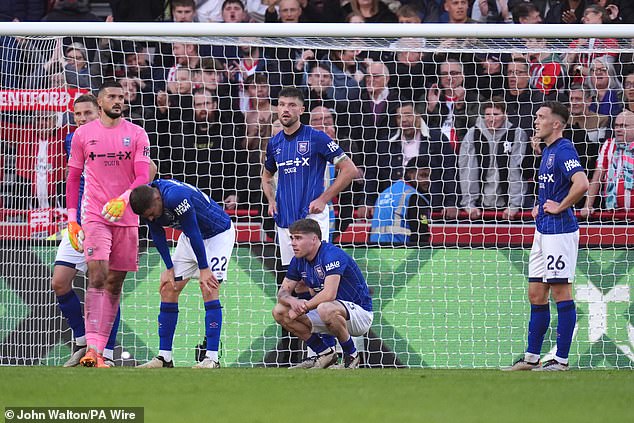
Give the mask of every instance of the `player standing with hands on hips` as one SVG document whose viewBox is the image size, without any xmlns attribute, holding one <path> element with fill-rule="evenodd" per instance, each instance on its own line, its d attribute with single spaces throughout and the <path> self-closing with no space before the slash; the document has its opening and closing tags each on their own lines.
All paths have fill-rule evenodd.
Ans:
<svg viewBox="0 0 634 423">
<path fill-rule="evenodd" d="M 572 142 L 561 135 L 570 116 L 568 109 L 559 102 L 545 102 L 535 115 L 535 136 L 532 141 L 535 152 L 540 153 L 540 142 L 545 143 L 538 178 L 538 203 L 531 212 L 536 220 L 536 230 L 529 260 L 528 293 L 531 309 L 528 331 L 528 345 L 525 356 L 504 370 L 568 371 L 568 357 L 576 321 L 576 310 L 572 295 L 572 289 L 578 252 L 579 228 L 573 212 L 573 205 L 582 198 L 588 189 L 589 183 Z M 558 319 L 557 330 L 557 352 L 554 358 L 541 364 L 540 359 L 543 340 L 550 323 L 549 293 L 557 304 Z"/>
<path fill-rule="evenodd" d="M 68 230 L 71 244 L 76 250 L 84 252 L 88 266 L 88 285 L 85 301 L 86 353 L 79 363 L 86 367 L 109 367 L 104 361 L 102 354 L 118 311 L 123 282 L 128 271 L 136 271 L 138 267 L 138 217 L 127 208 L 130 193 L 135 187 L 148 183 L 150 170 L 149 143 L 148 136 L 144 129 L 122 118 L 124 93 L 119 82 L 107 81 L 100 87 L 97 99 L 101 110 L 99 118 L 82 126 L 76 131 L 72 142 L 66 193 L 66 203 L 68 207 Z M 77 209 L 80 181 L 83 172 L 85 183 L 82 201 L 82 226 L 77 223 Z"/>
</svg>

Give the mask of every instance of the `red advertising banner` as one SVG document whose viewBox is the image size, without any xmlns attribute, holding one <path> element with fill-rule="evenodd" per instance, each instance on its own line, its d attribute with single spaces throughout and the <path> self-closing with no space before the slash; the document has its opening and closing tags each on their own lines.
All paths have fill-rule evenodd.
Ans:
<svg viewBox="0 0 634 423">
<path fill-rule="evenodd" d="M 30 90 L 0 90 L 0 111 L 31 111 L 40 110 L 59 112 L 72 111 L 74 100 L 79 96 L 89 92 L 85 89 L 69 88 L 67 89 L 52 89 Z"/>
</svg>

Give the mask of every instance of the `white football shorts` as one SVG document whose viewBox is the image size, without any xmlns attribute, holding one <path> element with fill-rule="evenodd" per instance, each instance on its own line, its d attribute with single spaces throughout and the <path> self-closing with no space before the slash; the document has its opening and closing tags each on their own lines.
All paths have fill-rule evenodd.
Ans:
<svg viewBox="0 0 634 423">
<path fill-rule="evenodd" d="M 68 234 L 65 230 L 60 244 L 58 247 L 54 264 L 73 268 L 81 272 L 86 273 L 87 271 L 87 263 L 84 254 L 76 251 L 72 246 L 68 237 Z"/>
<path fill-rule="evenodd" d="M 352 337 L 365 335 L 369 330 L 373 321 L 373 312 L 365 310 L 360 306 L 354 303 L 346 301 L 335 300 L 339 302 L 348 310 L 349 318 L 346 322 L 348 331 Z M 317 310 L 315 309 L 309 311 L 306 315 L 312 323 L 312 333 L 329 334 L 334 335 L 329 331 L 327 326 L 322 320 Z"/>
<path fill-rule="evenodd" d="M 571 233 L 557 234 L 542 234 L 535 230 L 535 232 L 529 260 L 529 267 L 528 272 L 529 282 L 564 283 L 572 283 L 574 280 L 578 254 L 579 234 L 579 230 Z"/>
<path fill-rule="evenodd" d="M 234 247 L 236 234 L 233 222 L 229 229 L 211 238 L 203 240 L 210 269 L 218 281 L 225 281 L 227 273 L 227 268 Z M 176 280 L 182 280 L 199 277 L 198 261 L 191 245 L 190 240 L 184 233 L 180 234 L 172 259 L 174 266 L 174 272 Z"/>
<path fill-rule="evenodd" d="M 288 266 L 294 255 L 291 243 L 289 228 L 282 228 L 276 226 L 279 245 L 280 248 L 281 260 L 283 266 Z M 319 224 L 322 234 L 322 240 L 327 241 L 329 240 L 330 226 L 330 211 L 327 206 L 320 214 L 310 214 L 305 217 L 315 220 Z"/>
</svg>

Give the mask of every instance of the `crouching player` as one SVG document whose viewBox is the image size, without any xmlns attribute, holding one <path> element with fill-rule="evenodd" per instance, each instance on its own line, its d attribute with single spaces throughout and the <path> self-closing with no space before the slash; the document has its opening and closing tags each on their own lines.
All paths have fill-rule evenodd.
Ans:
<svg viewBox="0 0 634 423">
<path fill-rule="evenodd" d="M 207 345 L 206 358 L 195 366 L 195 368 L 219 368 L 218 351 L 222 322 L 222 312 L 219 297 L 219 288 L 227 273 L 227 265 L 230 259 L 235 241 L 235 230 L 230 218 L 219 205 L 195 187 L 175 180 L 158 179 L 150 184 L 135 188 L 130 195 L 130 206 L 135 213 L 142 217 L 149 228 L 153 241 L 167 268 L 161 275 L 160 288 L 161 304 L 158 318 L 160 343 L 158 356 L 138 367 L 150 368 L 173 367 L 172 352 L 172 345 L 178 318 L 178 302 L 179 296 L 190 277 L 199 278 L 205 309 L 205 322 Z M 165 234 L 164 226 L 182 230 L 173 257 L 171 257 Z"/>
<path fill-rule="evenodd" d="M 368 332 L 373 320 L 372 302 L 367 284 L 356 262 L 340 248 L 321 240 L 321 230 L 319 224 L 311 219 L 301 219 L 290 225 L 289 230 L 294 254 L 277 296 L 278 302 L 273 310 L 273 317 L 285 329 L 306 342 L 318 355 L 312 358 L 314 362 L 313 368 L 325 368 L 335 365 L 338 360 L 337 352 L 324 344 L 318 334 L 330 334 L 335 336 L 341 344 L 344 355 L 343 364 L 334 367 L 341 368 L 355 368 L 359 366 L 360 357 L 351 336 L 361 336 Z M 316 294 L 310 300 L 295 298 L 290 294 L 301 281 Z"/>
</svg>

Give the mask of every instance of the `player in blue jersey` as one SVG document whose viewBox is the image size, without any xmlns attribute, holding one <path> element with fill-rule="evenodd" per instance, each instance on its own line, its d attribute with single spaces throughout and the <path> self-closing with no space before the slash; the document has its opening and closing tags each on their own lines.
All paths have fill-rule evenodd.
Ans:
<svg viewBox="0 0 634 423">
<path fill-rule="evenodd" d="M 199 278 L 205 309 L 206 357 L 193 368 L 219 368 L 218 351 L 222 322 L 222 311 L 219 296 L 220 285 L 226 277 L 228 263 L 230 259 L 235 241 L 235 230 L 230 218 L 219 205 L 194 186 L 174 180 L 157 179 L 149 185 L 140 186 L 134 189 L 130 196 L 130 205 L 135 214 L 140 215 L 148 226 L 154 243 L 168 269 L 161 274 L 160 283 L 161 306 L 158 318 L 160 343 L 158 356 L 139 367 L 150 368 L 173 367 L 172 354 L 172 345 L 178 318 L 178 301 L 180 293 L 190 278 Z M 171 227 L 181 230 L 173 258 L 170 253 L 166 238 L 164 227 Z"/>
<path fill-rule="evenodd" d="M 73 333 L 74 342 L 73 351 L 69 360 L 65 362 L 64 367 L 74 367 L 78 365 L 80 360 L 86 353 L 86 343 L 84 318 L 80 299 L 72 287 L 73 280 L 78 272 L 87 273 L 87 264 L 83 253 L 77 251 L 72 247 L 68 236 L 63 236 L 56 255 L 51 285 L 56 297 L 58 305 L 62 313 Z M 99 118 L 99 108 L 96 97 L 90 94 L 85 94 L 78 97 L 74 102 L 74 109 L 73 113 L 75 122 L 78 127 Z M 118 312 L 103 355 L 109 365 L 113 365 L 113 352 L 121 314 Z M 67 158 L 69 157 L 74 132 L 66 136 L 64 145 Z M 83 192 L 83 176 L 80 185 L 79 205 L 77 207 L 77 221 L 81 223 L 81 199 Z"/>
<path fill-rule="evenodd" d="M 301 91 L 293 87 L 284 87 L 279 94 L 277 111 L 283 130 L 269 140 L 267 147 L 266 156 L 262 177 L 262 189 L 268 201 L 268 213 L 275 219 L 280 248 L 282 266 L 288 266 L 293 256 L 288 229 L 291 224 L 297 220 L 309 217 L 319 222 L 325 241 L 329 233 L 329 211 L 327 205 L 329 201 L 347 187 L 358 174 L 357 168 L 337 143 L 324 133 L 300 122 L 300 117 L 304 111 L 304 99 Z M 324 190 L 324 179 L 327 162 L 333 163 L 337 171 L 337 176 L 328 189 Z M 274 173 L 278 173 L 277 191 L 274 187 Z"/>
<path fill-rule="evenodd" d="M 539 187 L 537 204 L 532 213 L 536 220 L 536 229 L 528 266 L 528 295 L 531 306 L 531 311 L 528 329 L 528 345 L 525 355 L 510 367 L 503 370 L 563 371 L 568 369 L 568 357 L 576 320 L 576 310 L 572 295 L 572 283 L 574 279 L 578 251 L 579 233 L 578 224 L 573 212 L 573 205 L 582 198 L 590 185 L 573 144 L 569 139 L 563 138 L 562 133 L 570 116 L 567 108 L 558 102 L 546 102 L 537 110 L 535 122 L 535 137 L 532 141 L 534 150 L 539 153 L 539 142 L 545 143 L 538 178 Z M 543 340 L 550 323 L 549 293 L 556 303 L 558 316 L 557 331 L 557 352 L 554 358 L 541 364 L 540 359 Z"/>
<path fill-rule="evenodd" d="M 268 201 L 268 214 L 275 219 L 280 252 L 282 271 L 278 276 L 278 282 L 283 281 L 284 273 L 293 256 L 290 235 L 288 228 L 295 221 L 308 217 L 313 219 L 319 223 L 323 240 L 328 240 L 330 223 L 330 214 L 327 204 L 344 189 L 358 176 L 358 170 L 339 145 L 326 134 L 300 122 L 300 117 L 304 112 L 304 98 L 301 90 L 294 87 L 285 87 L 279 92 L 277 109 L 279 119 L 283 129 L 269 140 L 261 180 L 263 192 Z M 337 175 L 328 188 L 323 189 L 327 162 L 334 164 Z M 309 298 L 305 287 L 298 286 L 298 296 L 305 298 Z M 278 172 L 277 190 L 275 189 L 274 176 Z M 326 338 L 326 342 L 334 345 L 334 340 Z"/>
<path fill-rule="evenodd" d="M 314 363 L 310 368 L 326 368 L 335 365 L 338 359 L 335 349 L 324 344 L 319 334 L 333 334 L 341 344 L 345 356 L 339 368 L 355 368 L 359 366 L 360 357 L 351 336 L 361 336 L 367 333 L 371 326 L 373 319 L 372 301 L 367 284 L 356 262 L 340 248 L 321 240 L 322 236 L 320 225 L 312 219 L 300 219 L 293 223 L 289 228 L 294 256 L 290 263 L 287 274 L 278 292 L 278 301 L 272 312 L 276 321 L 285 329 L 306 342 L 318 355 L 313 358 Z M 297 298 L 291 295 L 299 282 L 305 284 L 314 296 L 309 300 Z"/>
</svg>

